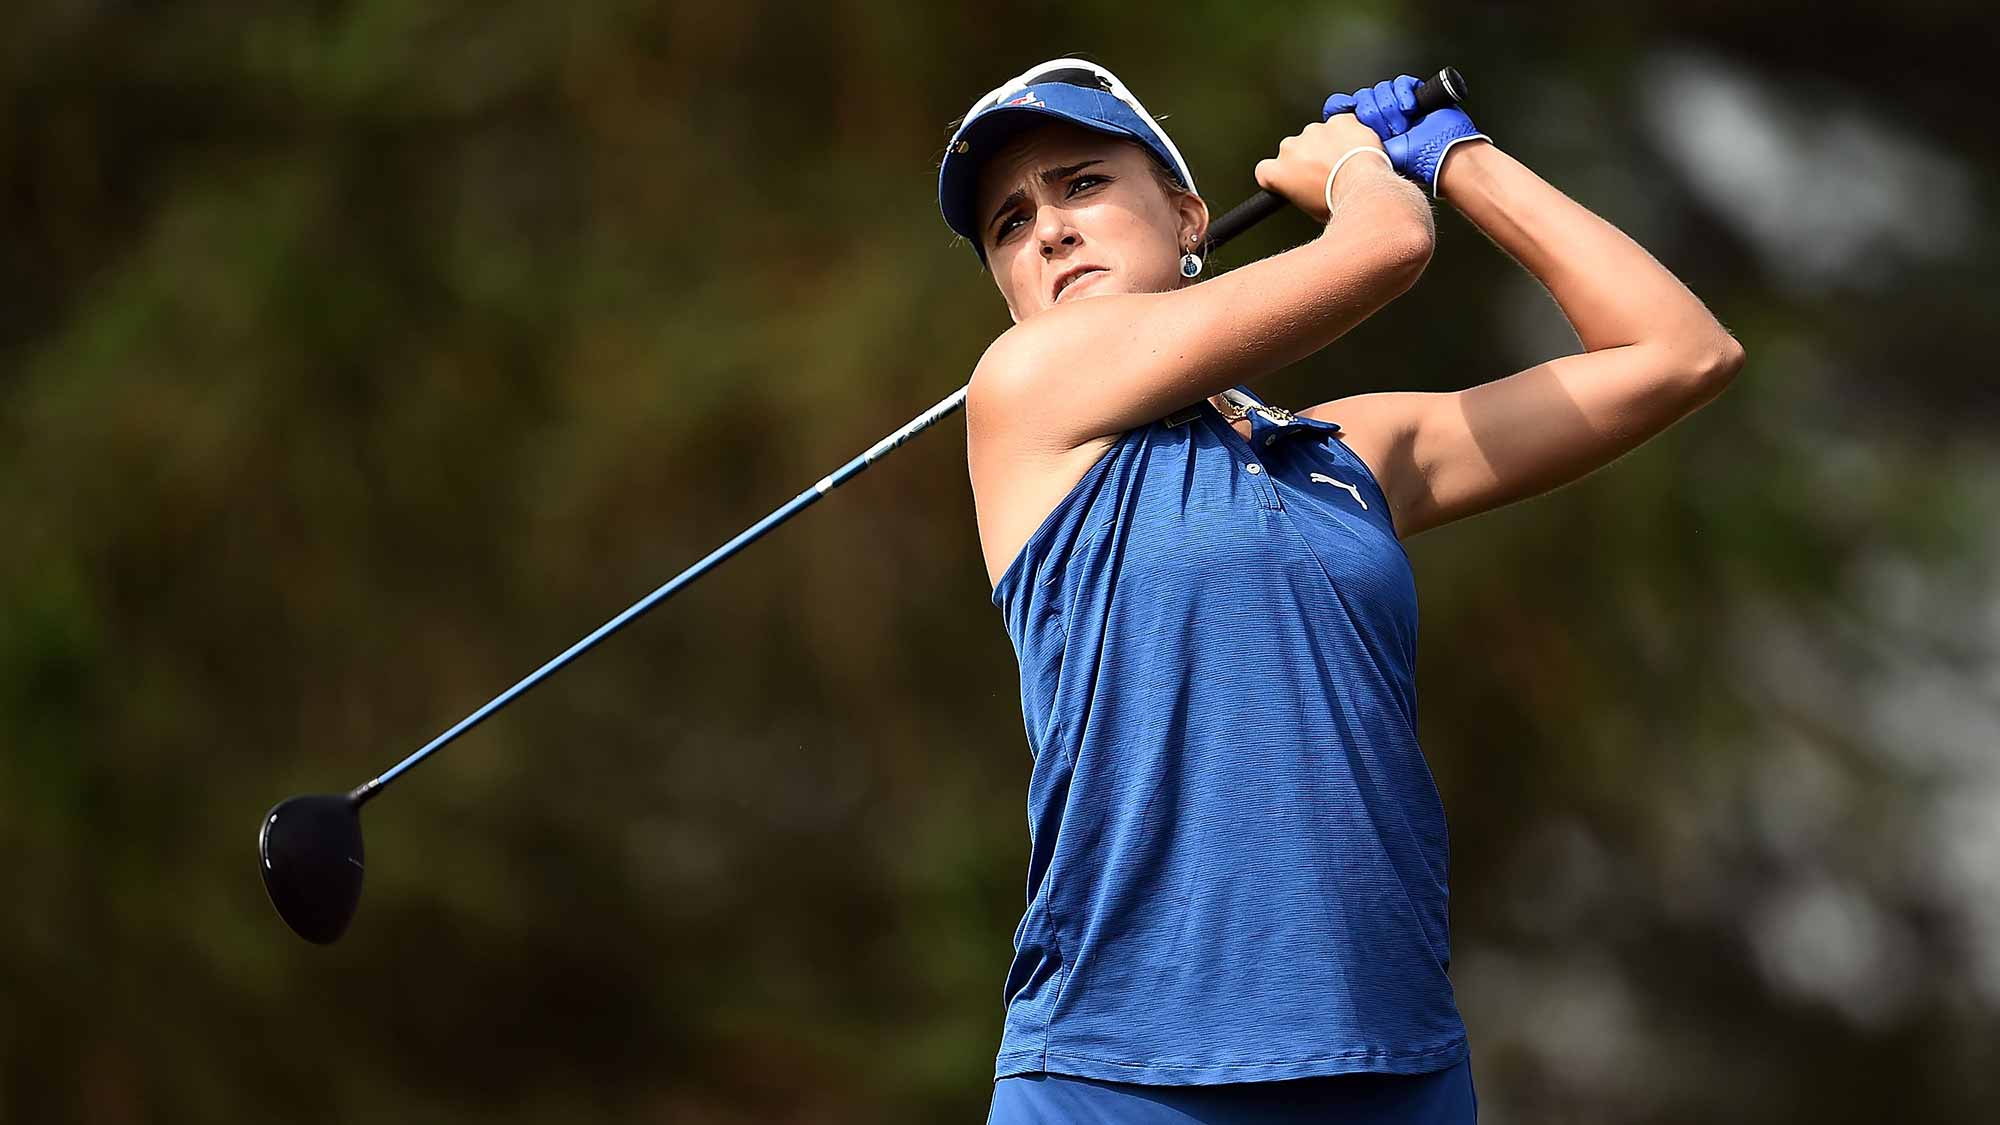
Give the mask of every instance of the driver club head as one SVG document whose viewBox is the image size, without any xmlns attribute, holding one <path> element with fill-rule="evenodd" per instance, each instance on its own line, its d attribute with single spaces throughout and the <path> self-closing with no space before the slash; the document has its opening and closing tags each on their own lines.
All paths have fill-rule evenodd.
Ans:
<svg viewBox="0 0 2000 1125">
<path fill-rule="evenodd" d="M 291 797 L 272 808 L 264 817 L 259 834 L 260 872 L 271 901 L 283 920 L 302 938 L 316 944 L 331 944 L 343 934 L 357 910 L 364 875 L 363 848 L 358 805 L 349 794 Z"/>
</svg>

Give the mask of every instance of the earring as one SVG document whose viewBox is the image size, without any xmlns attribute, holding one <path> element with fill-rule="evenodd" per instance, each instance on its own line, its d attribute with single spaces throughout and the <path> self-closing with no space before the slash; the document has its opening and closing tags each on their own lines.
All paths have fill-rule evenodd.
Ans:
<svg viewBox="0 0 2000 1125">
<path fill-rule="evenodd" d="M 1199 243 L 1191 242 L 1189 251 L 1180 258 L 1180 272 L 1184 278 L 1193 279 L 1201 273 L 1204 265 L 1203 259 L 1192 250 Z"/>
</svg>

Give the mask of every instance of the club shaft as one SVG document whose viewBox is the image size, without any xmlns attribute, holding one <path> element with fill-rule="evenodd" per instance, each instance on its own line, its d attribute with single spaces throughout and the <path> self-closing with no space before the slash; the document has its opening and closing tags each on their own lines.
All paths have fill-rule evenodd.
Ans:
<svg viewBox="0 0 2000 1125">
<path fill-rule="evenodd" d="M 918 433 L 962 408 L 969 388 L 962 387 L 696 562 L 385 772 L 348 794 L 358 806 L 405 772 L 477 725 L 585 652 L 813 503 L 842 485 Z"/>
</svg>

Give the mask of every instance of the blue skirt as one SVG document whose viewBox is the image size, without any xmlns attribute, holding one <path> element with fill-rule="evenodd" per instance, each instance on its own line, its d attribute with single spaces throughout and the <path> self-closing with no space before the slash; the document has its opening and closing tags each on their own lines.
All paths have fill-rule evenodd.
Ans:
<svg viewBox="0 0 2000 1125">
<path fill-rule="evenodd" d="M 1422 1075 L 1353 1074 L 1281 1081 L 1198 1086 L 1137 1085 L 1048 1073 L 1014 1075 L 996 1081 L 987 1125 L 1335 1125 L 1474 1125 L 1477 1105 L 1468 1060 L 1445 1070 Z"/>
</svg>

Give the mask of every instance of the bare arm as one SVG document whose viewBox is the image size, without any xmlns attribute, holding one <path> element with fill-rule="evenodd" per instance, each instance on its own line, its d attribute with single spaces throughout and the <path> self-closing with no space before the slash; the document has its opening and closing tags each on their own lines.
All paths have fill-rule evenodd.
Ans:
<svg viewBox="0 0 2000 1125">
<path fill-rule="evenodd" d="M 1356 446 L 1381 471 L 1402 537 L 1561 486 L 1613 461 L 1722 392 L 1743 362 L 1743 350 L 1690 291 L 1634 241 L 1489 143 L 1471 141 L 1453 150 L 1440 174 L 1440 193 L 1547 287 L 1587 349 L 1468 390 L 1445 394 L 1398 393 L 1361 396 L 1314 408 L 1357 432 Z"/>
<path fill-rule="evenodd" d="M 1378 161 L 1366 157 L 1348 161 L 1333 184 L 1337 216 L 1314 241 L 1189 288 L 1163 293 L 1113 294 L 1049 308 L 1003 334 L 983 356 L 972 378 L 967 417 L 975 439 L 1001 437 L 1007 446 L 1059 453 L 1149 422 L 1180 407 L 1295 362 L 1337 338 L 1412 285 L 1428 260 L 1432 242 L 1431 216 L 1421 193 Z M 1321 180 L 1313 180 L 1309 192 L 1318 211 Z M 1060 400 L 1060 412 L 1045 408 Z"/>
</svg>

